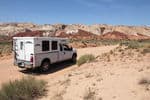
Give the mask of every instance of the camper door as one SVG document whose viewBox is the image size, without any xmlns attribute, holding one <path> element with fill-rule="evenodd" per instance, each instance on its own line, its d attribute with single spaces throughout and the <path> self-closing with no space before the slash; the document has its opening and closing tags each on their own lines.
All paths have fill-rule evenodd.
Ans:
<svg viewBox="0 0 150 100">
<path fill-rule="evenodd" d="M 24 50 L 24 54 L 25 58 L 23 58 L 27 61 L 30 61 L 31 57 L 31 56 L 34 52 L 34 48 L 33 45 L 34 47 L 33 40 L 25 40 L 24 43 L 24 48 L 25 46 Z"/>
<path fill-rule="evenodd" d="M 15 43 L 16 41 L 15 45 L 16 44 L 15 48 L 15 52 L 16 58 L 20 60 L 24 60 L 25 58 L 25 52 L 24 48 L 25 50 L 24 45 L 24 41 L 22 40 L 16 40 Z"/>
</svg>

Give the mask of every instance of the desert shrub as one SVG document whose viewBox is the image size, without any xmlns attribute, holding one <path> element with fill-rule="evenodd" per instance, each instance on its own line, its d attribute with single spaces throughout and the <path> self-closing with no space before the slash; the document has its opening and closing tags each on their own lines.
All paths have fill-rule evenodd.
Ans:
<svg viewBox="0 0 150 100">
<path fill-rule="evenodd" d="M 150 44 L 146 47 L 149 48 L 150 48 Z"/>
<path fill-rule="evenodd" d="M 150 53 L 150 48 L 145 48 L 144 50 L 143 48 L 142 54 L 145 54 Z"/>
<path fill-rule="evenodd" d="M 46 91 L 46 82 L 42 80 L 36 80 L 35 78 L 31 77 L 25 77 L 20 80 L 11 81 L 8 83 L 7 84 L 3 84 L 1 89 L 0 92 L 0 100 L 33 100 L 37 98 L 45 95 Z"/>
<path fill-rule="evenodd" d="M 71 38 L 70 43 L 85 43 L 86 45 L 91 44 L 95 44 L 96 46 L 107 45 L 114 45 L 118 44 L 123 40 L 114 40 L 100 39 L 86 39 L 80 40 L 82 39 L 78 39 L 74 40 L 76 39 L 72 39 Z"/>
<path fill-rule="evenodd" d="M 3 47 L 2 52 L 3 54 L 7 54 L 11 53 L 11 47 L 8 45 L 7 45 Z"/>
<path fill-rule="evenodd" d="M 87 54 L 82 56 L 78 59 L 77 64 L 79 66 L 85 63 L 93 61 L 96 59 L 94 55 L 90 54 Z"/>
<path fill-rule="evenodd" d="M 10 54 L 12 51 L 12 46 L 11 42 L 1 42 L 0 45 L 0 55 Z"/>
<path fill-rule="evenodd" d="M 150 84 L 150 80 L 146 78 L 142 78 L 139 82 L 140 85 L 145 85 Z"/>
<path fill-rule="evenodd" d="M 0 49 L 0 56 L 2 56 L 2 49 Z"/>
<path fill-rule="evenodd" d="M 110 60 L 110 55 L 107 55 L 107 61 L 110 62 L 111 58 Z"/>
<path fill-rule="evenodd" d="M 63 96 L 65 92 L 66 91 L 62 91 L 58 92 L 58 91 L 48 100 L 63 100 Z"/>
<path fill-rule="evenodd" d="M 136 49 L 140 48 L 140 44 L 137 42 L 130 42 L 128 46 L 129 49 Z"/>
<path fill-rule="evenodd" d="M 124 45 L 128 47 L 128 49 L 136 49 L 140 48 L 140 44 L 136 41 L 130 41 L 128 42 L 124 42 L 120 44 L 123 45 Z"/>
<path fill-rule="evenodd" d="M 91 88 L 89 88 L 84 95 L 83 100 L 95 100 L 96 99 L 96 95 L 95 91 L 91 90 Z"/>
<path fill-rule="evenodd" d="M 139 44 L 135 42 L 131 42 L 128 46 L 129 49 L 136 49 L 140 48 L 140 45 Z"/>
<path fill-rule="evenodd" d="M 110 52 L 111 55 L 115 53 L 114 52 L 112 49 Z"/>
<path fill-rule="evenodd" d="M 127 46 L 129 50 L 130 49 L 134 49 L 145 48 L 149 48 L 150 46 L 150 40 L 129 40 L 127 41 L 121 41 L 120 46 Z"/>
</svg>

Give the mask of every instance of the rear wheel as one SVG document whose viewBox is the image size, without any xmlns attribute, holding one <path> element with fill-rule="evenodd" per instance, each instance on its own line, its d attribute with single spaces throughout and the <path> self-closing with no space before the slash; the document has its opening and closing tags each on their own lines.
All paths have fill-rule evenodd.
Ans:
<svg viewBox="0 0 150 100">
<path fill-rule="evenodd" d="M 43 61 L 43 62 L 40 68 L 41 68 L 41 70 L 45 72 L 49 70 L 50 64 L 51 63 L 47 60 Z"/>
</svg>

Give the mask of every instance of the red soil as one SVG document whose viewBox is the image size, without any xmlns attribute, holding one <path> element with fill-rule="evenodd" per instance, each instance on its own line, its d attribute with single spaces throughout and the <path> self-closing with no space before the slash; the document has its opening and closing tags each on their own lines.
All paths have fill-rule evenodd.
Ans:
<svg viewBox="0 0 150 100">
<path fill-rule="evenodd" d="M 26 32 L 23 32 L 15 34 L 13 37 L 32 37 L 36 36 L 40 37 L 43 36 L 43 32 L 45 31 L 30 31 Z"/>
<path fill-rule="evenodd" d="M 119 40 L 124 39 L 128 39 L 128 35 L 120 32 L 115 31 L 113 32 L 109 32 L 105 34 L 102 35 L 101 38 L 106 39 L 114 39 Z"/>
<path fill-rule="evenodd" d="M 78 33 L 66 34 L 67 33 L 63 30 L 57 31 L 55 34 L 56 37 L 60 37 L 74 39 L 107 39 L 120 40 L 124 39 L 135 40 L 150 39 L 150 37 L 142 34 L 137 33 L 136 35 L 131 35 L 123 33 L 117 31 L 109 32 L 105 34 L 98 36 L 100 35 L 96 35 L 90 32 L 88 32 L 80 29 L 79 28 Z M 27 31 L 29 32 L 25 32 L 19 33 L 13 36 L 14 37 L 31 37 L 36 36 L 41 37 L 43 36 L 43 32 L 45 31 Z"/>
<path fill-rule="evenodd" d="M 136 35 L 131 35 L 123 33 L 116 31 L 112 31 L 114 32 L 109 32 L 101 36 L 102 39 L 109 39 L 120 40 L 124 39 L 135 40 L 150 39 L 150 37 L 142 34 L 137 33 Z"/>
</svg>

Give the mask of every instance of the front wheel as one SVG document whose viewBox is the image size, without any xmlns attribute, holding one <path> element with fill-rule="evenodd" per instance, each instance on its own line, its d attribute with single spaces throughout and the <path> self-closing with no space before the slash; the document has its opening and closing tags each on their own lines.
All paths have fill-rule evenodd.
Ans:
<svg viewBox="0 0 150 100">
<path fill-rule="evenodd" d="M 73 63 L 76 63 L 77 59 L 77 56 L 74 54 L 73 53 L 72 59 L 71 59 Z"/>
<path fill-rule="evenodd" d="M 44 72 L 48 71 L 50 66 L 50 63 L 47 59 L 45 62 L 44 60 L 40 68 L 43 72 Z"/>
</svg>

